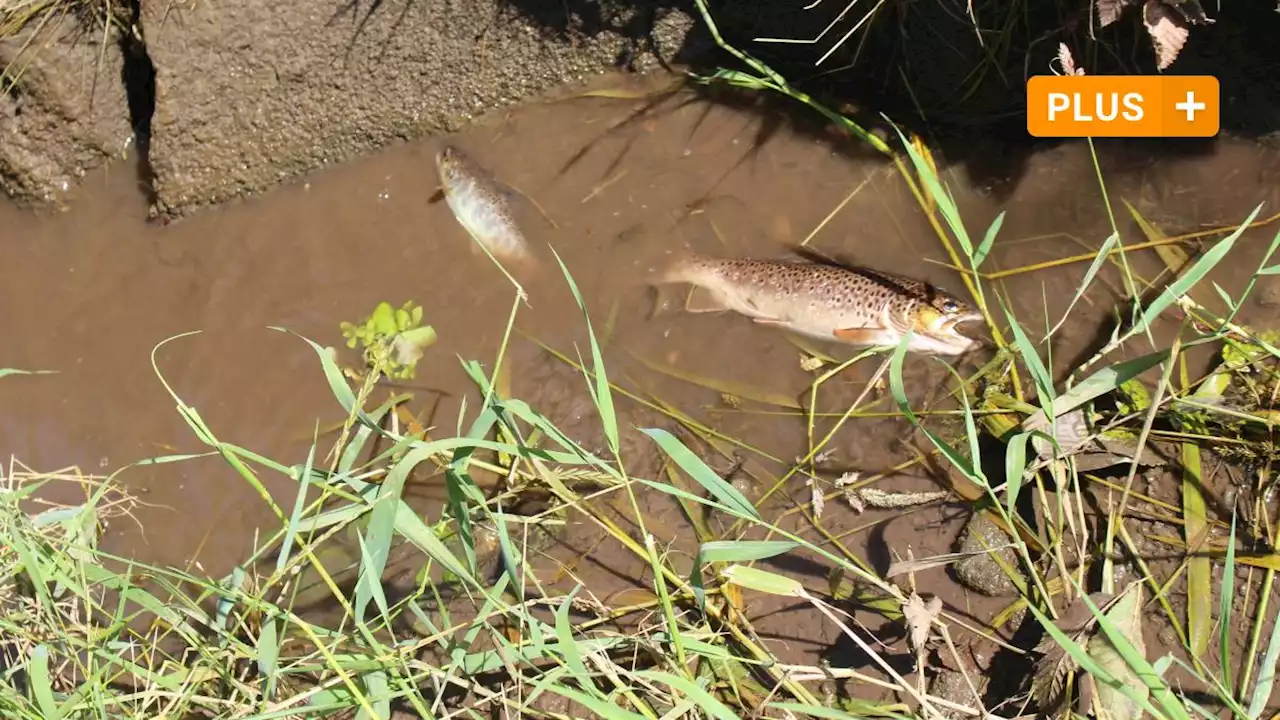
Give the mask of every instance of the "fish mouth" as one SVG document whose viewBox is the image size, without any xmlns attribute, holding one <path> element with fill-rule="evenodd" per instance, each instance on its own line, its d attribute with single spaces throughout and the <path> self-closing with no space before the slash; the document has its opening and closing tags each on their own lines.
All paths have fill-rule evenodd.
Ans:
<svg viewBox="0 0 1280 720">
<path fill-rule="evenodd" d="M 983 316 L 977 312 L 970 312 L 943 318 L 932 328 L 923 333 L 919 333 L 911 343 L 915 351 L 929 354 L 958 355 L 965 353 L 976 345 L 983 344 L 981 340 L 961 332 L 958 326 L 982 320 Z"/>
<path fill-rule="evenodd" d="M 944 318 L 934 329 L 935 333 L 940 334 L 965 337 L 959 330 L 958 326 L 983 320 L 983 315 L 977 311 L 960 314 L 956 316 Z"/>
</svg>

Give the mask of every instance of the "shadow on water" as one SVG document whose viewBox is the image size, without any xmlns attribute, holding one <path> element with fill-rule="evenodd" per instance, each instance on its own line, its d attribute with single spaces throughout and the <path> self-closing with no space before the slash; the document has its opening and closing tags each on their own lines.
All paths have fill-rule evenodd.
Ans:
<svg viewBox="0 0 1280 720">
<path fill-rule="evenodd" d="M 973 181 L 1003 200 L 1016 188 L 1031 153 L 1056 146 L 1058 141 L 1029 138 L 1025 123 L 1025 79 L 1047 73 L 1063 42 L 1089 74 L 1156 74 L 1152 43 L 1143 28 L 1140 7 L 1131 7 L 1113 24 L 1098 30 L 1091 3 L 1035 3 L 1013 7 L 1003 3 L 817 3 L 807 6 L 787 1 L 708 0 L 709 9 L 727 42 L 765 61 L 795 85 L 870 129 L 882 125 L 881 113 L 931 140 L 947 163 L 964 166 Z M 1280 127 L 1280 62 L 1273 41 L 1280 31 L 1280 16 L 1269 3 L 1232 3 L 1209 9 L 1213 24 L 1191 26 L 1187 43 L 1167 75 L 1215 75 L 1221 83 L 1223 133 L 1253 139 L 1269 136 Z M 615 32 L 629 41 L 617 64 L 627 68 L 639 52 L 656 52 L 661 19 L 676 11 L 698 16 L 690 0 L 503 0 L 503 5 L 557 37 Z M 662 59 L 702 72 L 739 65 L 735 59 L 718 50 L 699 18 L 678 49 Z M 1147 141 L 1136 143 L 1137 152 L 1181 155 L 1206 153 L 1212 141 Z M 803 131 L 824 134 L 822 122 L 797 123 Z M 757 42 L 761 38 L 787 39 L 793 42 Z M 842 37 L 862 22 L 861 29 L 842 41 Z M 812 112 L 803 108 L 790 119 Z M 731 94 L 712 95 L 723 102 Z"/>
</svg>

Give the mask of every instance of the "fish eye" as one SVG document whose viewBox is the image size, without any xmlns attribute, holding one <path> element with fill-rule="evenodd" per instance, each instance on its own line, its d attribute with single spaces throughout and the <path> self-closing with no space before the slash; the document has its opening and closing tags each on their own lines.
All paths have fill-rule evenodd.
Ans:
<svg viewBox="0 0 1280 720">
<path fill-rule="evenodd" d="M 960 310 L 959 303 L 953 299 L 945 299 L 940 306 L 942 310 L 947 313 L 954 313 Z"/>
</svg>

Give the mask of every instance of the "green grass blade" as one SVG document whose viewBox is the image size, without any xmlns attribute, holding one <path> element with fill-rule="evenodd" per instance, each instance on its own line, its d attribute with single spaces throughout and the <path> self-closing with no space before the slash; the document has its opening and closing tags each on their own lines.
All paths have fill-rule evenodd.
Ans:
<svg viewBox="0 0 1280 720">
<path fill-rule="evenodd" d="M 1166 715 L 1177 720 L 1189 720 L 1184 707 L 1148 661 L 1137 650 L 1124 634 L 1107 615 L 1103 614 L 1087 594 L 1081 592 L 1080 597 L 1097 619 L 1098 625 L 1115 650 L 1133 672 L 1139 677 L 1158 705 L 1164 710 Z M 1145 706 L 1148 701 L 1140 697 L 1130 688 L 1122 686 L 1121 693 L 1131 700 Z M 1136 585 L 1136 589 L 1140 589 L 1142 585 Z"/>
<path fill-rule="evenodd" d="M 1261 718 L 1274 687 L 1278 663 L 1280 663 L 1280 612 L 1276 617 L 1262 663 L 1262 670 L 1253 689 L 1248 710 L 1248 717 L 1256 720 Z"/>
<path fill-rule="evenodd" d="M 542 677 L 534 686 L 536 692 L 552 692 L 582 705 L 599 717 L 609 720 L 648 720 L 645 716 L 625 709 L 609 701 L 601 700 L 557 682 L 556 675 L 548 674 Z"/>
<path fill-rule="evenodd" d="M 1166 349 L 1100 369 L 1059 396 L 1055 399 L 1053 409 L 1056 416 L 1064 415 L 1092 400 L 1115 391 L 1124 383 L 1161 364 L 1170 357 L 1170 350 Z"/>
<path fill-rule="evenodd" d="M 698 503 L 721 512 L 740 518 L 748 520 L 760 519 L 755 516 L 741 511 L 738 507 L 725 504 L 713 499 L 690 492 L 670 484 L 641 478 L 633 478 L 632 481 L 663 493 L 668 494 L 680 499 Z"/>
<path fill-rule="evenodd" d="M 762 593 L 787 597 L 807 597 L 804 588 L 798 580 L 775 573 L 758 569 L 751 566 L 734 564 L 724 569 L 721 573 L 721 577 L 727 582 Z"/>
<path fill-rule="evenodd" d="M 303 470 L 297 478 L 299 485 L 294 507 L 290 515 L 288 524 L 280 548 L 277 559 L 276 572 L 283 570 L 288 561 L 303 513 L 308 489 L 310 488 L 316 448 L 315 443 L 313 439 Z"/>
<path fill-rule="evenodd" d="M 1261 202 L 1237 229 L 1227 237 L 1220 241 L 1201 256 L 1177 279 L 1172 283 L 1144 309 L 1130 335 L 1147 331 L 1158 316 L 1200 283 L 1203 279 L 1225 256 L 1232 248 L 1237 240 L 1254 220 L 1262 208 Z"/>
<path fill-rule="evenodd" d="M 943 439 L 921 425 L 918 418 L 911 409 L 905 393 L 902 370 L 908 344 L 914 332 L 909 329 L 893 353 L 889 370 L 890 382 L 890 392 L 899 408 L 913 425 L 923 431 L 933 445 L 959 470 L 969 479 L 981 487 L 988 488 L 989 484 L 981 469 Z"/>
<path fill-rule="evenodd" d="M 576 641 L 573 634 L 569 612 L 573 599 L 581 589 L 582 585 L 576 585 L 565 597 L 562 603 L 557 607 L 555 615 L 555 630 L 561 652 L 564 657 L 567 666 L 580 686 L 587 689 L 596 697 L 602 697 L 584 663 Z"/>
<path fill-rule="evenodd" d="M 972 260 L 975 271 L 980 266 L 988 255 L 991 249 L 1005 218 L 1006 212 L 1002 210 L 993 221 L 975 252 Z"/>
<path fill-rule="evenodd" d="M 375 712 L 371 715 L 365 707 L 361 707 L 356 716 L 356 720 L 380 720 L 391 717 L 391 702 L 386 672 L 382 670 L 375 670 L 362 675 L 369 700 Z"/>
<path fill-rule="evenodd" d="M 264 619 L 259 636 L 255 644 L 256 656 L 256 663 L 259 672 L 267 681 L 266 690 L 263 695 L 268 698 L 272 697 L 276 686 L 279 651 L 279 617 L 272 616 Z"/>
<path fill-rule="evenodd" d="M 356 418 L 377 432 L 381 432 L 376 423 L 363 409 L 356 408 L 356 396 L 347 382 L 331 353 L 327 349 L 311 340 L 287 328 L 276 326 L 267 326 L 271 330 L 292 335 L 301 339 L 313 348 L 320 360 L 324 375 L 332 393 L 346 412 L 350 413 L 354 411 Z"/>
<path fill-rule="evenodd" d="M 726 706 L 703 688 L 688 679 L 664 672 L 648 670 L 635 671 L 635 676 L 654 682 L 662 683 L 678 691 L 686 697 L 697 702 L 700 709 L 721 720 L 739 720 L 738 715 L 734 713 Z"/>
<path fill-rule="evenodd" d="M 659 446 L 681 469 L 721 503 L 734 509 L 736 513 L 757 521 L 763 520 L 757 510 L 744 495 L 718 475 L 696 455 L 688 449 L 668 431 L 658 428 L 647 428 L 641 430 L 656 441 Z"/>
<path fill-rule="evenodd" d="M 1231 311 L 1225 321 L 1224 326 L 1228 323 L 1232 323 L 1243 305 L 1243 301 L 1251 296 L 1259 276 L 1263 275 L 1266 265 L 1280 248 L 1280 229 L 1274 236 L 1263 257 L 1259 262 L 1258 270 L 1252 275 L 1241 293 L 1241 303 L 1228 302 Z"/>
<path fill-rule="evenodd" d="M 37 375 L 56 374 L 60 371 L 40 370 L 28 370 L 9 368 L 0 368 L 0 378 L 17 375 Z"/>
<path fill-rule="evenodd" d="M 1093 260 L 1076 292 L 1060 320 L 1046 335 L 1043 342 L 1047 343 L 1066 321 L 1077 303 L 1091 285 L 1096 276 L 1110 256 L 1112 248 L 1119 240 L 1119 234 L 1113 232 L 1104 242 Z"/>
<path fill-rule="evenodd" d="M 1001 298 L 1000 305 L 1009 322 L 1011 331 L 1014 337 L 1015 343 L 1025 365 L 1031 374 L 1037 388 L 1037 396 L 1042 407 L 1049 413 L 1050 404 L 1056 394 L 1051 376 L 1041 357 L 1020 324 Z"/>
<path fill-rule="evenodd" d="M 1231 528 L 1224 560 L 1224 569 L 1219 589 L 1220 599 L 1219 615 L 1220 631 L 1219 639 L 1220 663 L 1223 675 L 1223 685 L 1228 688 L 1232 687 L 1230 658 L 1231 636 L 1235 630 L 1232 621 L 1232 602 L 1234 598 L 1235 578 L 1236 514 L 1233 507 Z M 1272 662 L 1269 667 L 1274 671 L 1276 663 Z"/>
<path fill-rule="evenodd" d="M 588 387 L 599 412 L 610 450 L 617 456 L 619 452 L 619 433 L 612 395 L 612 391 L 606 375 L 605 367 L 600 350 L 585 303 L 574 279 L 558 253 L 551 248 L 585 320 L 590 343 L 595 381 L 594 389 L 588 381 Z"/>
<path fill-rule="evenodd" d="M 370 600 L 378 599 L 380 610 L 386 611 L 386 601 L 382 589 L 382 574 L 385 569 L 395 529 L 396 516 L 402 504 L 401 495 L 407 478 L 419 461 L 418 457 L 411 453 L 394 465 L 382 484 L 374 500 L 370 521 L 362 542 L 362 552 L 363 560 L 354 601 L 355 618 L 358 623 L 365 619 L 365 611 Z"/>
<path fill-rule="evenodd" d="M 937 175 L 909 140 L 896 125 L 893 125 L 928 193 L 933 198 L 942 214 L 944 219 L 971 262 L 975 262 L 975 251 L 957 207 L 949 192 L 942 186 Z"/>
</svg>

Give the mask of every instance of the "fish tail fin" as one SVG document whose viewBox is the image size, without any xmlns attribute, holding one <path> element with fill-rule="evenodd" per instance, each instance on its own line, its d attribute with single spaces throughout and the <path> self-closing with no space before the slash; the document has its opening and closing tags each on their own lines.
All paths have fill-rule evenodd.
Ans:
<svg viewBox="0 0 1280 720">
<path fill-rule="evenodd" d="M 673 253 L 655 275 L 653 284 L 669 284 L 692 283 L 701 275 L 705 264 L 705 258 L 699 254 L 686 249 L 680 249 Z"/>
</svg>

